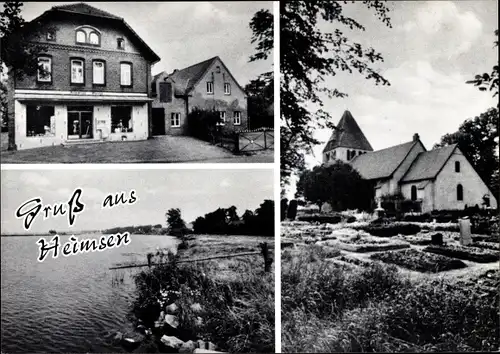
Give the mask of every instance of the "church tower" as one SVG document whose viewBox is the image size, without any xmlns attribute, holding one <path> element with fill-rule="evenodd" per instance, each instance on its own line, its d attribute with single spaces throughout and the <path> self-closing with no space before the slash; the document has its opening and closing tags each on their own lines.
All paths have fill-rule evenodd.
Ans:
<svg viewBox="0 0 500 354">
<path fill-rule="evenodd" d="M 373 149 L 350 112 L 347 109 L 342 116 L 335 130 L 333 132 L 323 151 L 323 163 L 332 163 L 337 159 L 347 162 L 353 159 L 354 157 L 364 153 L 373 151 Z"/>
</svg>

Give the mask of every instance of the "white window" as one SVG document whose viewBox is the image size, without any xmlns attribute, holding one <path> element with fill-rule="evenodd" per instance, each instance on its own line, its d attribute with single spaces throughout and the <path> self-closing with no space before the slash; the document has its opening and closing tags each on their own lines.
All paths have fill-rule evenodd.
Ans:
<svg viewBox="0 0 500 354">
<path fill-rule="evenodd" d="M 78 30 L 76 33 L 76 42 L 79 43 L 86 43 L 86 33 L 82 30 Z"/>
<path fill-rule="evenodd" d="M 38 58 L 38 67 L 37 80 L 40 82 L 51 82 L 52 80 L 52 63 L 51 58 L 47 57 L 42 57 Z"/>
<path fill-rule="evenodd" d="M 234 114 L 234 125 L 241 125 L 241 112 L 239 111 L 235 111 Z"/>
<path fill-rule="evenodd" d="M 221 120 L 219 124 L 221 125 L 225 125 L 226 119 L 226 111 L 221 111 L 219 112 L 220 114 L 220 118 Z"/>
<path fill-rule="evenodd" d="M 93 64 L 93 84 L 104 85 L 105 83 L 105 63 L 102 61 L 94 61 Z"/>
<path fill-rule="evenodd" d="M 89 36 L 89 40 L 90 44 L 97 45 L 99 45 L 99 35 L 95 32 L 91 32 Z"/>
<path fill-rule="evenodd" d="M 122 86 L 131 86 L 132 84 L 132 65 L 129 63 L 121 63 L 120 66 L 120 72 L 121 78 L 120 82 Z"/>
<path fill-rule="evenodd" d="M 72 59 L 71 62 L 71 83 L 83 84 L 84 82 L 84 64 L 83 60 L 77 59 Z"/>
<path fill-rule="evenodd" d="M 180 113 L 172 113 L 171 116 L 171 127 L 180 127 Z"/>
<path fill-rule="evenodd" d="M 224 93 L 227 95 L 231 94 L 231 88 L 230 83 L 224 83 Z"/>
<path fill-rule="evenodd" d="M 214 90 L 213 92 L 213 82 L 207 82 L 207 93 L 209 94 L 213 94 Z"/>
</svg>

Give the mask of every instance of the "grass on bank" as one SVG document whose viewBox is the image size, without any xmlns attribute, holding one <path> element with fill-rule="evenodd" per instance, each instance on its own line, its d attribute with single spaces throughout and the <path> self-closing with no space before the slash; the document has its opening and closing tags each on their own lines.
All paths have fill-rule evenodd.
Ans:
<svg viewBox="0 0 500 354">
<path fill-rule="evenodd" d="M 259 255 L 192 263 L 175 263 L 179 256 L 183 259 L 202 258 L 220 254 L 224 249 L 226 253 L 238 253 L 240 247 L 246 247 L 251 244 L 258 245 L 258 237 L 243 246 L 230 236 L 226 237 L 217 236 L 206 239 L 202 237 L 191 240 L 179 248 L 179 253 L 177 257 L 170 256 L 163 264 L 141 272 L 136 279 L 138 296 L 134 304 L 134 314 L 141 319 L 147 327 L 153 327 L 163 308 L 156 300 L 160 298 L 160 290 L 169 292 L 166 304 L 175 302 L 179 308 L 179 326 L 175 336 L 184 341 L 200 339 L 211 342 L 228 352 L 274 352 L 275 343 L 274 328 L 274 273 L 264 273 L 263 258 Z"/>
<path fill-rule="evenodd" d="M 499 350 L 499 296 L 497 291 L 483 293 L 470 286 L 456 286 L 448 280 L 427 280 L 411 281 L 391 265 L 367 264 L 352 270 L 313 255 L 314 249 L 306 247 L 299 253 L 284 252 L 282 264 L 282 348 L 284 352 L 369 352 L 388 351 L 392 352 L 409 351 L 417 352 L 456 351 L 486 351 Z"/>
</svg>

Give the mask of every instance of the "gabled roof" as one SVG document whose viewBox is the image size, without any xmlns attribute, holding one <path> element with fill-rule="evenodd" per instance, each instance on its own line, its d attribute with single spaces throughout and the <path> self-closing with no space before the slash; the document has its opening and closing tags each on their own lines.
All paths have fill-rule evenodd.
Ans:
<svg viewBox="0 0 500 354">
<path fill-rule="evenodd" d="M 46 11 L 41 15 L 29 22 L 32 23 L 38 22 L 47 17 L 57 13 L 65 15 L 81 15 L 102 18 L 109 20 L 118 22 L 126 28 L 138 42 L 140 47 L 146 53 L 147 57 L 151 62 L 153 64 L 160 61 L 160 57 L 153 51 L 127 23 L 123 18 L 117 16 L 84 3 L 78 3 L 74 4 L 54 6 L 50 9 Z"/>
<path fill-rule="evenodd" d="M 419 140 L 415 141 L 412 141 L 384 149 L 359 155 L 357 155 L 354 159 L 350 161 L 351 165 L 359 172 L 364 179 L 381 179 L 390 177 L 404 160 L 415 144 L 421 144 Z"/>
<path fill-rule="evenodd" d="M 337 126 L 325 147 L 323 152 L 329 151 L 337 147 L 343 147 L 356 149 L 369 151 L 373 151 L 373 149 L 350 112 L 347 109 L 342 116 Z"/>
<path fill-rule="evenodd" d="M 216 56 L 180 70 L 177 70 L 166 76 L 174 82 L 175 94 L 180 95 L 187 95 L 191 92 L 213 64 L 218 60 L 222 64 L 227 72 L 242 91 L 244 90 L 235 79 L 222 61 L 218 56 Z M 166 72 L 161 72 L 153 77 L 153 82 L 156 82 L 162 75 L 166 74 Z"/>
<path fill-rule="evenodd" d="M 401 180 L 401 182 L 406 182 L 417 181 L 435 178 L 449 159 L 457 147 L 457 144 L 453 144 L 445 147 L 420 153 L 417 157 Z"/>
</svg>

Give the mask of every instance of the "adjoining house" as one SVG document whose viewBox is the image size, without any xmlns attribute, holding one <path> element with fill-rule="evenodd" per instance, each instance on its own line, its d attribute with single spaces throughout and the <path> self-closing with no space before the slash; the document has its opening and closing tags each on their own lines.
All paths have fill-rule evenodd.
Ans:
<svg viewBox="0 0 500 354">
<path fill-rule="evenodd" d="M 497 200 L 456 144 L 428 151 L 421 142 L 418 134 L 414 134 L 413 139 L 408 142 L 377 151 L 373 151 L 366 138 L 352 116 L 350 112 L 346 111 L 338 125 L 340 129 L 335 131 L 323 151 L 323 163 L 331 163 L 338 159 L 348 162 L 360 173 L 363 178 L 372 181 L 375 189 L 375 197 L 378 202 L 382 196 L 395 195 L 401 193 L 403 197 L 418 203 L 422 212 L 428 212 L 434 210 L 454 210 L 463 209 L 467 206 L 486 205 L 497 209 Z"/>
<path fill-rule="evenodd" d="M 41 22 L 45 31 L 33 34 L 33 40 L 47 47 L 47 51 L 37 58 L 42 68 L 35 77 L 27 77 L 17 81 L 11 76 L 9 82 L 13 96 L 9 101 L 10 125 L 9 133 L 10 145 L 20 149 L 63 144 L 72 142 L 112 140 L 136 140 L 147 139 L 150 135 L 149 113 L 151 104 L 149 93 L 151 82 L 151 66 L 161 59 L 122 18 L 83 3 L 55 6 L 31 22 Z"/>
<path fill-rule="evenodd" d="M 220 58 L 217 56 L 183 69 L 175 70 L 169 74 L 162 72 L 154 76 L 152 84 L 152 96 L 154 100 L 152 106 L 152 127 L 153 135 L 178 135 L 187 134 L 187 116 L 194 109 L 215 110 L 219 112 L 222 122 L 226 129 L 237 130 L 243 130 L 247 128 L 247 95 Z"/>
</svg>

